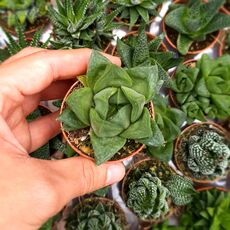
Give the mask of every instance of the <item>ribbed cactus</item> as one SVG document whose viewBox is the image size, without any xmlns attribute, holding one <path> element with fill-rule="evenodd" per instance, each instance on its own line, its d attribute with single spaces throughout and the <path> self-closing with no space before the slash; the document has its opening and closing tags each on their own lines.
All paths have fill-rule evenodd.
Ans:
<svg viewBox="0 0 230 230">
<path fill-rule="evenodd" d="M 165 185 L 168 189 L 170 193 L 170 195 L 172 199 L 174 204 L 180 206 L 186 205 L 192 201 L 195 190 L 193 186 L 193 182 L 189 179 L 182 177 L 178 175 L 175 174 L 171 176 L 171 177 L 166 183 Z"/>
<path fill-rule="evenodd" d="M 114 207 L 109 204 L 108 205 L 101 202 L 97 200 L 90 200 L 90 199 L 85 202 L 84 202 L 81 208 L 71 214 L 70 215 L 67 219 L 66 224 L 66 228 L 64 229 L 71 230 L 101 230 L 105 229 L 105 230 L 109 229 L 114 230 L 120 230 L 124 229 L 123 224 L 118 212 L 116 211 Z"/>
<path fill-rule="evenodd" d="M 195 175 L 215 176 L 224 174 L 224 172 L 227 168 L 230 157 L 230 150 L 228 146 L 224 142 L 224 138 L 219 135 L 219 134 L 212 130 L 198 130 L 195 134 L 189 137 L 188 142 L 187 164 L 190 170 L 195 173 Z"/>
<path fill-rule="evenodd" d="M 167 198 L 168 198 L 170 193 L 169 193 L 168 189 L 164 186 L 162 184 L 160 179 L 147 172 L 142 175 L 140 179 L 131 183 L 130 182 L 129 188 L 127 204 L 129 208 L 131 208 L 140 218 L 145 219 L 156 219 L 163 215 L 167 214 L 169 210 L 169 207 L 167 202 Z"/>
</svg>

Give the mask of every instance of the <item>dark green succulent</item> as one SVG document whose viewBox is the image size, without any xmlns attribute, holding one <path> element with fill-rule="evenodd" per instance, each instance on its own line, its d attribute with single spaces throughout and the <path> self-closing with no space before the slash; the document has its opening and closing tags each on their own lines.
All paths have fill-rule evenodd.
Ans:
<svg viewBox="0 0 230 230">
<path fill-rule="evenodd" d="M 154 16 L 158 16 L 158 7 L 166 1 L 164 0 L 111 0 L 111 7 L 112 9 L 116 9 L 118 7 L 123 6 L 124 8 L 120 14 L 118 15 L 121 19 L 126 21 L 127 20 L 130 27 L 131 28 L 137 23 L 141 23 L 139 22 L 143 20 L 145 23 L 149 23 L 150 19 Z"/>
<path fill-rule="evenodd" d="M 133 140 L 150 146 L 154 146 L 163 139 L 161 133 L 148 108 L 153 97 L 158 92 L 160 87 L 164 82 L 159 79 L 157 66 L 141 67 L 137 67 L 128 69 L 124 69 L 113 64 L 107 59 L 96 51 L 93 51 L 88 67 L 88 70 L 84 80 L 84 87 L 75 90 L 66 98 L 66 107 L 59 118 L 63 125 L 65 131 L 69 132 L 85 128 L 90 128 L 90 141 L 94 151 L 94 156 L 98 165 L 110 159 L 126 144 L 127 140 Z"/>
<path fill-rule="evenodd" d="M 226 14 L 219 12 L 220 7 L 224 4 L 225 0 L 209 0 L 208 2 L 204 2 L 200 0 L 189 0 L 187 4 L 177 4 L 173 6 L 171 11 L 167 15 L 165 19 L 166 25 L 172 28 L 177 31 L 179 35 L 177 39 L 177 47 L 180 53 L 184 55 L 188 52 L 190 47 L 194 41 L 203 41 L 212 33 L 226 27 L 230 27 L 230 16 Z"/>
<path fill-rule="evenodd" d="M 8 27 L 13 27 L 17 25 L 17 24 L 19 20 L 20 25 L 26 26 L 35 24 L 35 21 L 47 15 L 48 5 L 49 5 L 49 1 L 45 0 L 0 0 L 0 15 L 2 19 L 0 20 L 6 20 L 8 25 Z"/>
<path fill-rule="evenodd" d="M 224 119 L 230 116 L 230 55 L 225 55 L 214 60 L 213 60 L 207 55 L 203 55 L 200 60 L 198 60 L 195 67 L 188 67 L 185 65 L 180 65 L 177 69 L 174 79 L 173 84 L 173 89 L 175 92 L 176 99 L 178 103 L 190 119 L 190 123 L 195 119 L 203 121 L 207 118 L 215 118 Z"/>
<path fill-rule="evenodd" d="M 104 230 L 110 229 L 108 230 L 121 230 L 125 228 L 124 224 L 125 224 L 123 219 L 121 217 L 119 211 L 114 204 L 114 202 L 110 201 L 104 202 L 99 199 L 92 199 L 88 198 L 90 199 L 83 200 L 79 207 L 72 212 L 68 217 L 66 220 L 66 224 L 65 229 L 70 230 L 93 230 L 97 229 Z"/>
<path fill-rule="evenodd" d="M 170 194 L 168 190 L 162 183 L 160 179 L 147 172 L 141 176 L 139 180 L 131 182 L 129 186 L 127 197 L 127 206 L 133 210 L 141 219 L 157 219 L 165 215 L 169 212 L 168 199 Z"/>
<path fill-rule="evenodd" d="M 57 10 L 53 7 L 49 8 L 50 17 L 54 25 L 55 41 L 52 42 L 53 47 L 56 49 L 71 49 L 84 47 L 91 48 L 99 50 L 105 49 L 108 44 L 112 38 L 112 30 L 120 26 L 118 23 L 113 22 L 113 20 L 120 11 L 120 7 L 111 13 L 106 12 L 106 7 L 107 1 L 95 0 L 57 0 Z"/>
<path fill-rule="evenodd" d="M 176 58 L 173 52 L 162 50 L 162 46 L 161 46 L 163 39 L 162 37 L 157 37 L 149 42 L 145 30 L 145 26 L 146 25 L 142 24 L 138 31 L 137 36 L 130 36 L 127 38 L 121 39 L 123 40 L 118 39 L 117 44 L 117 50 L 120 57 L 125 67 L 130 68 L 138 66 L 145 66 L 158 65 L 158 74 L 164 81 L 165 86 L 170 86 L 170 80 L 167 71 L 172 68 L 180 64 L 182 60 L 181 58 Z"/>
</svg>

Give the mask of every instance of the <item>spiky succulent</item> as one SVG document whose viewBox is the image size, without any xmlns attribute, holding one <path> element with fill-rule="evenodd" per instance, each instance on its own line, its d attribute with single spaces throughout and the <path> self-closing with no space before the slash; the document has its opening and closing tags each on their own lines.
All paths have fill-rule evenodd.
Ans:
<svg viewBox="0 0 230 230">
<path fill-rule="evenodd" d="M 49 44 L 50 39 L 49 39 L 44 43 L 40 42 L 42 34 L 42 30 L 38 30 L 30 40 L 28 39 L 26 39 L 22 26 L 18 25 L 16 27 L 17 36 L 17 40 L 13 39 L 15 38 L 7 32 L 5 31 L 7 38 L 9 40 L 5 41 L 6 45 L 5 53 L 7 53 L 2 57 L 1 57 L 0 61 L 3 61 L 11 56 L 15 55 L 17 53 L 23 49 L 30 46 L 33 47 L 47 48 Z"/>
<path fill-rule="evenodd" d="M 219 12 L 220 7 L 224 4 L 225 0 L 212 0 L 205 2 L 198 0 L 189 0 L 188 4 L 178 4 L 174 5 L 171 11 L 166 15 L 165 21 L 166 25 L 172 28 L 177 31 L 179 35 L 177 39 L 177 48 L 181 54 L 186 54 L 189 50 L 190 47 L 194 41 L 202 41 L 206 40 L 207 36 L 212 33 L 226 27 L 230 27 L 230 16 L 226 14 Z"/>
<path fill-rule="evenodd" d="M 131 182 L 129 185 L 128 193 L 127 206 L 133 210 L 141 219 L 156 219 L 161 217 L 169 212 L 169 207 L 167 201 L 169 197 L 170 193 L 166 187 L 162 185 L 162 183 L 160 179 L 147 172 L 143 174 L 139 180 Z"/>
<path fill-rule="evenodd" d="M 145 26 L 146 25 L 142 24 L 138 31 L 137 36 L 130 36 L 121 40 L 118 38 L 117 45 L 117 50 L 120 57 L 124 65 L 129 68 L 139 66 L 145 66 L 158 65 L 158 73 L 161 79 L 165 80 L 165 85 L 169 87 L 170 85 L 169 75 L 168 75 L 167 71 L 171 68 L 178 65 L 183 60 L 180 58 L 175 58 L 174 53 L 165 50 L 161 50 L 161 46 L 163 39 L 162 37 L 158 37 L 148 42 L 147 36 L 145 32 Z"/>
<path fill-rule="evenodd" d="M 222 136 L 213 130 L 206 130 L 202 128 L 198 128 L 191 136 L 189 136 L 185 146 L 188 152 L 184 152 L 184 160 L 191 171 L 196 177 L 207 176 L 216 176 L 224 174 L 229 164 L 230 156 L 230 151 L 229 147 L 226 143 L 226 141 L 223 136 Z"/>
<path fill-rule="evenodd" d="M 179 206 L 183 206 L 191 202 L 195 193 L 195 190 L 193 186 L 193 182 L 189 179 L 180 176 L 175 174 L 172 174 L 170 178 L 165 184 L 165 185 L 168 189 L 170 193 L 170 197 L 171 197 L 174 204 Z"/>
<path fill-rule="evenodd" d="M 131 28 L 137 23 L 141 21 L 142 19 L 145 23 L 149 23 L 150 19 L 154 16 L 158 16 L 157 7 L 161 4 L 166 0 L 113 0 L 111 1 L 111 5 L 112 9 L 122 6 L 124 6 L 124 8 L 119 16 L 122 19 L 127 20 L 130 27 Z"/>
<path fill-rule="evenodd" d="M 159 136 L 159 130 L 147 107 L 153 97 L 158 91 L 163 82 L 159 80 L 157 66 L 143 67 L 137 67 L 129 69 L 124 69 L 113 64 L 106 58 L 96 51 L 93 51 L 88 67 L 87 73 L 84 79 L 84 87 L 78 89 L 74 89 L 70 95 L 66 98 L 66 107 L 59 118 L 63 125 L 65 131 L 69 132 L 83 128 L 90 128 L 90 141 L 94 151 L 94 156 L 98 165 L 110 159 L 125 145 L 127 140 L 133 140 L 151 146 L 156 144 L 156 136 Z"/>
<path fill-rule="evenodd" d="M 52 42 L 54 48 L 59 49 L 68 49 L 86 47 L 95 49 L 100 50 L 104 49 L 105 47 L 112 38 L 112 30 L 120 26 L 113 21 L 114 17 L 119 13 L 121 9 L 117 9 L 111 13 L 106 12 L 106 6 L 107 2 L 99 0 L 57 0 L 57 10 L 52 7 L 49 8 L 50 17 L 54 25 L 55 40 L 56 41 Z"/>
<path fill-rule="evenodd" d="M 69 230 L 90 230 L 101 229 L 120 230 L 124 229 L 124 225 L 123 221 L 120 216 L 120 214 L 116 207 L 115 207 L 111 201 L 107 202 L 108 203 L 103 202 L 98 199 L 87 199 L 82 201 L 82 205 L 70 214 L 66 221 L 66 229 Z"/>
<path fill-rule="evenodd" d="M 3 20 L 6 20 L 9 27 L 13 27 L 17 25 L 18 20 L 20 24 L 24 26 L 33 25 L 37 19 L 39 19 L 47 15 L 47 12 L 49 1 L 45 0 L 0 0 L 0 14 Z"/>
<path fill-rule="evenodd" d="M 185 65 L 180 65 L 177 69 L 174 79 L 173 84 L 173 89 L 176 93 L 176 99 L 178 103 L 190 119 L 190 122 L 194 120 L 194 119 L 198 119 L 202 121 L 206 119 L 205 117 L 212 118 L 217 118 L 224 119 L 230 116 L 230 55 L 225 55 L 214 60 L 213 60 L 207 55 L 203 55 L 200 60 L 198 60 L 195 67 L 188 67 Z"/>
</svg>

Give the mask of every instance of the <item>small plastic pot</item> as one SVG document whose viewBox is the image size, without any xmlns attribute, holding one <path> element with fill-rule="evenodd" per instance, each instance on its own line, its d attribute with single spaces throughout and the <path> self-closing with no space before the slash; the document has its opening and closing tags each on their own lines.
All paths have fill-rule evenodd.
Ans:
<svg viewBox="0 0 230 230">
<path fill-rule="evenodd" d="M 225 174 L 220 176 L 218 176 L 212 179 L 208 179 L 208 175 L 207 177 L 203 176 L 203 177 L 198 179 L 193 176 L 192 171 L 188 168 L 187 163 L 182 160 L 182 156 L 180 155 L 179 154 L 181 147 L 182 142 L 182 138 L 186 135 L 188 135 L 189 136 L 192 131 L 197 128 L 203 126 L 207 126 L 207 128 L 212 129 L 213 129 L 221 135 L 227 140 L 230 142 L 230 140 L 229 133 L 223 128 L 219 125 L 213 122 L 203 122 L 199 123 L 195 123 L 186 127 L 181 133 L 179 137 L 175 140 L 173 155 L 173 159 L 176 166 L 181 173 L 185 176 L 189 178 L 193 181 L 200 184 L 209 184 L 219 180 L 227 175 L 225 175 L 229 169 L 227 169 Z"/>
<path fill-rule="evenodd" d="M 213 41 L 208 44 L 205 48 L 197 50 L 191 51 L 190 49 L 186 55 L 195 55 L 200 53 L 204 51 L 213 47 L 218 41 L 221 34 L 221 33 L 220 29 L 219 31 L 213 33 L 214 35 L 214 37 Z M 162 27 L 163 31 L 165 34 L 165 38 L 168 44 L 174 49 L 178 51 L 176 44 L 170 39 L 167 33 L 167 27 L 165 21 L 165 17 L 166 19 L 167 14 L 166 14 L 162 21 Z M 181 4 L 189 2 L 186 0 L 176 0 L 172 2 L 175 4 L 179 3 Z M 174 31 L 174 33 L 179 33 L 175 31 Z M 173 30 L 172 28 L 169 29 Z M 223 9 L 219 10 L 222 11 L 222 10 Z"/>
<path fill-rule="evenodd" d="M 156 167 L 156 170 L 160 169 L 160 168 L 156 166 L 161 165 L 162 165 L 167 173 L 168 175 L 167 174 L 168 178 L 171 174 L 176 174 L 174 170 L 167 164 L 159 161 L 159 160 L 151 158 L 147 158 L 139 161 L 133 164 L 126 173 L 126 174 L 122 182 L 121 189 L 121 194 L 122 198 L 125 203 L 127 202 L 127 189 L 129 184 L 132 180 L 132 173 L 133 173 L 135 169 L 139 168 L 140 170 L 141 166 L 144 172 L 147 172 L 150 167 Z M 154 224 L 157 224 L 162 222 L 167 219 L 176 211 L 176 207 L 173 204 L 170 198 L 168 200 L 168 205 L 169 203 L 170 211 L 164 216 L 159 217 L 161 218 L 155 219 L 149 219 L 143 220 L 139 219 L 140 221 L 141 229 L 147 229 Z M 156 171 L 156 173 L 160 179 L 165 180 L 163 179 L 166 174 L 166 172 L 164 176 L 160 170 L 159 171 L 159 172 Z M 132 212 L 131 208 L 130 211 Z"/>
<path fill-rule="evenodd" d="M 94 159 L 92 156 L 88 155 L 84 152 L 74 143 L 70 139 L 71 132 L 68 132 L 64 130 L 63 125 L 61 122 L 61 130 L 64 137 L 67 142 L 72 148 L 73 150 L 81 156 L 83 157 L 94 161 Z M 130 158 L 139 153 L 145 146 L 142 144 L 137 144 L 137 147 L 127 155 L 123 156 L 122 155 L 120 159 L 112 160 L 108 161 L 110 162 L 121 162 Z M 66 105 L 65 102 L 70 93 L 75 89 L 80 88 L 82 88 L 82 84 L 77 80 L 71 87 L 65 96 L 62 103 L 60 111 L 60 115 L 62 113 Z M 148 108 L 151 114 L 152 118 L 154 118 L 154 108 L 152 102 L 150 103 Z M 90 131 L 89 130 L 87 127 L 86 129 L 84 129 L 86 133 Z M 78 131 L 77 131 L 78 133 L 80 132 Z"/>
<path fill-rule="evenodd" d="M 124 39 L 125 39 L 131 36 L 138 36 L 138 31 L 136 30 L 134 31 L 129 32 L 123 37 L 121 38 Z M 114 56 L 117 56 L 117 51 L 116 46 L 113 46 L 110 42 L 110 47 L 112 47 L 110 54 Z M 156 38 L 157 37 L 149 32 L 145 32 L 145 33 L 147 37 L 148 41 L 150 41 Z M 163 52 L 169 51 L 168 50 L 164 43 L 162 41 L 160 48 Z"/>
<path fill-rule="evenodd" d="M 181 107 L 179 106 L 174 93 L 172 89 L 168 89 L 168 92 L 171 106 L 178 108 Z M 198 60 L 192 59 L 186 61 L 184 63 L 182 63 L 188 67 L 190 66 L 193 67 L 194 65 L 197 61 Z M 174 79 L 176 72 L 176 70 L 172 73 L 171 78 L 172 79 Z"/>
</svg>

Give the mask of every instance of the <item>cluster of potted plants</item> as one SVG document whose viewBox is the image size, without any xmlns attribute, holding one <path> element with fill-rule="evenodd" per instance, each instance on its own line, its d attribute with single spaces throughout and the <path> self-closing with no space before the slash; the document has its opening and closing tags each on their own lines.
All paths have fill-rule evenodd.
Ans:
<svg viewBox="0 0 230 230">
<path fill-rule="evenodd" d="M 166 223 L 158 224 L 179 211 L 183 213 L 180 218 L 180 224 L 184 230 L 188 220 L 192 223 L 196 220 L 195 226 L 207 228 L 221 222 L 223 229 L 228 229 L 225 214 L 229 208 L 229 196 L 225 192 L 210 188 L 209 185 L 227 175 L 230 165 L 230 139 L 229 128 L 230 106 L 230 71 L 229 38 L 230 16 L 227 11 L 228 1 L 220 0 L 203 1 L 199 0 L 178 0 L 171 3 L 168 11 L 162 21 L 162 30 L 166 33 L 157 36 L 148 32 L 149 25 L 159 13 L 165 0 L 147 0 L 143 1 L 125 0 L 100 1 L 96 0 L 56 0 L 54 5 L 45 0 L 18 1 L 0 1 L 1 24 L 7 37 L 6 46 L 0 50 L 0 62 L 29 46 L 53 49 L 75 49 L 87 47 L 93 49 L 86 74 L 78 77 L 63 99 L 53 103 L 61 109 L 59 119 L 63 135 L 56 137 L 36 152 L 30 153 L 32 157 L 50 159 L 55 149 L 64 152 L 64 157 L 80 156 L 93 160 L 98 165 L 108 161 L 122 161 L 135 158 L 129 166 L 125 177 L 121 183 L 120 194 L 124 203 L 139 221 L 139 229 L 159 228 L 174 229 Z M 129 224 L 122 208 L 108 194 L 103 199 L 99 196 L 101 192 L 81 199 L 64 218 L 66 229 L 129 229 Z M 211 47 L 220 42 L 219 57 L 212 58 L 206 55 L 184 62 L 188 55 L 200 54 L 205 49 Z M 47 19 L 53 25 L 53 31 L 48 41 L 41 41 L 43 22 L 47 23 Z M 97 51 L 103 51 L 121 58 L 122 68 L 115 65 Z M 28 122 L 50 112 L 47 108 L 41 106 L 28 117 Z M 122 38 L 118 38 L 115 47 L 112 42 L 114 29 L 122 28 L 129 32 Z M 169 161 L 173 162 L 178 171 L 168 165 Z M 52 219 L 47 224 L 47 229 L 51 229 Z M 203 185 L 207 191 L 201 191 Z M 205 203 L 200 204 L 201 198 Z M 212 212 L 208 207 L 213 207 Z M 192 205 L 196 202 L 196 208 Z M 212 217 L 216 222 L 212 223 Z"/>
</svg>

